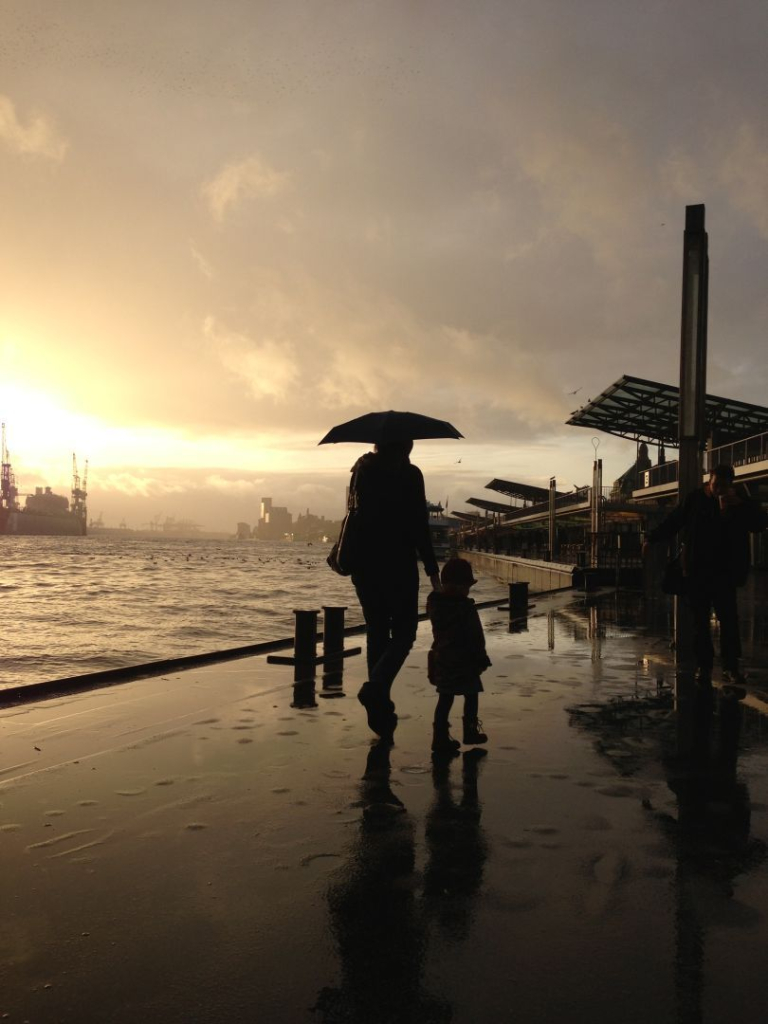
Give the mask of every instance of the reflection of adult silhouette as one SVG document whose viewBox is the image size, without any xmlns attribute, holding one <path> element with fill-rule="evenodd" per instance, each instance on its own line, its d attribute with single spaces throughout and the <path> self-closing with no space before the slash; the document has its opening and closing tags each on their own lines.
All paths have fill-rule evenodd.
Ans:
<svg viewBox="0 0 768 1024">
<path fill-rule="evenodd" d="M 693 715 L 693 740 L 690 753 L 672 767 L 668 784 L 677 797 L 678 817 L 673 831 L 678 848 L 687 864 L 717 880 L 724 895 L 731 895 L 731 879 L 752 865 L 755 854 L 761 859 L 765 853 L 762 843 L 750 838 L 750 801 L 746 784 L 738 779 L 736 772 L 742 711 L 737 701 L 730 698 L 720 699 L 718 709 L 713 691 L 702 690 L 695 693 L 689 709 L 679 706 L 678 713 Z M 713 736 L 715 723 L 718 727 L 717 736 Z"/>
<path fill-rule="evenodd" d="M 341 962 L 341 986 L 323 988 L 315 1009 L 322 1024 L 446 1024 L 453 1018 L 450 1005 L 425 993 L 422 983 L 426 945 L 423 923 L 412 883 L 415 861 L 414 824 L 390 786 L 389 744 L 382 742 L 371 747 L 361 787 L 364 814 L 347 859 L 326 892 L 331 923 Z"/>
<path fill-rule="evenodd" d="M 734 698 L 720 699 L 717 737 L 713 736 L 715 720 L 715 698 L 711 690 L 701 690 L 689 701 L 678 707 L 678 714 L 691 715 L 692 741 L 681 757 L 671 762 L 668 781 L 677 798 L 677 819 L 661 814 L 658 819 L 675 845 L 677 861 L 675 877 L 677 944 L 675 971 L 678 1000 L 678 1021 L 703 1021 L 702 990 L 707 925 L 713 922 L 749 923 L 753 915 L 751 909 L 733 900 L 733 879 L 763 862 L 766 855 L 765 844 L 750 836 L 750 800 L 746 785 L 737 778 L 736 772 L 742 710 Z"/>
<path fill-rule="evenodd" d="M 428 856 L 424 877 L 424 892 L 430 912 L 435 914 L 440 925 L 451 938 L 461 940 L 467 937 L 472 911 L 472 899 L 480 888 L 487 851 L 487 842 L 480 824 L 482 810 L 477 788 L 478 770 L 487 751 L 474 749 L 463 753 L 461 799 L 456 803 L 450 776 L 452 757 L 433 757 L 434 801 L 426 819 L 426 837 Z"/>
<path fill-rule="evenodd" d="M 437 565 L 429 533 L 423 474 L 409 459 L 413 441 L 397 441 L 375 446 L 376 450 L 361 457 L 353 468 L 356 499 L 356 563 L 352 578 L 362 608 L 366 629 L 368 679 L 359 693 L 359 699 L 366 709 L 370 728 L 380 736 L 391 739 L 397 720 L 390 694 L 392 685 L 414 642 L 417 633 L 419 580 L 418 559 L 422 561 L 435 589 L 440 587 Z"/>
</svg>

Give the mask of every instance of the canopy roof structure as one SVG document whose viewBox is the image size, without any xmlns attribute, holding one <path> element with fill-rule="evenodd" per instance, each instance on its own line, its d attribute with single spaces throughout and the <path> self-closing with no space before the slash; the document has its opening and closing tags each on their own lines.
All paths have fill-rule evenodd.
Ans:
<svg viewBox="0 0 768 1024">
<path fill-rule="evenodd" d="M 679 387 L 624 375 L 594 399 L 573 413 L 566 424 L 600 431 L 637 441 L 645 441 L 671 447 L 678 447 L 678 429 Z M 712 436 L 712 447 L 727 444 L 768 431 L 768 408 L 707 394 L 705 408 L 708 433 Z"/>
<path fill-rule="evenodd" d="M 503 480 L 495 478 L 487 484 L 486 488 L 520 500 L 537 503 L 547 501 L 549 496 L 549 489 L 523 483 Z M 561 496 L 562 492 L 556 492 L 556 496 Z"/>
<path fill-rule="evenodd" d="M 461 511 L 454 511 L 450 514 L 455 518 L 464 522 L 475 524 L 483 522 L 484 517 L 477 513 L 472 513 Z"/>
<path fill-rule="evenodd" d="M 517 510 L 515 506 L 492 501 L 486 499 L 473 497 L 466 499 L 466 504 L 473 505 L 484 510 L 501 514 L 507 514 Z"/>
</svg>

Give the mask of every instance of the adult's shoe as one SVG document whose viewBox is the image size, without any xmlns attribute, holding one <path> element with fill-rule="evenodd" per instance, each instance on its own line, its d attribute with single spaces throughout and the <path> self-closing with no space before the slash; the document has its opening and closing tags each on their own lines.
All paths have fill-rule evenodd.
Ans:
<svg viewBox="0 0 768 1024">
<path fill-rule="evenodd" d="M 383 698 L 369 683 L 365 682 L 358 693 L 358 700 L 366 710 L 368 727 L 383 739 L 387 736 L 391 737 L 397 722 L 397 717 L 394 713 L 394 703 L 388 698 Z"/>
</svg>

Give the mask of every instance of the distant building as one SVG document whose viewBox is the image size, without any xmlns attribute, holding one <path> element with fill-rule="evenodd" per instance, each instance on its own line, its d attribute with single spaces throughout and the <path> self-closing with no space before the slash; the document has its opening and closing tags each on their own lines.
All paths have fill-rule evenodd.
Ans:
<svg viewBox="0 0 768 1024">
<path fill-rule="evenodd" d="M 287 507 L 274 506 L 271 497 L 264 497 L 261 502 L 261 512 L 259 520 L 254 532 L 255 536 L 259 539 L 278 540 L 290 538 L 292 531 L 292 515 L 288 511 Z"/>
<path fill-rule="evenodd" d="M 236 539 L 241 540 L 250 539 L 252 534 L 250 524 L 243 522 L 238 522 L 236 529 Z"/>
<path fill-rule="evenodd" d="M 337 537 L 340 529 L 340 521 L 329 520 L 322 516 L 316 516 L 307 509 L 305 515 L 299 514 L 293 528 L 293 540 L 312 542 L 321 542 L 328 539 Z"/>
</svg>

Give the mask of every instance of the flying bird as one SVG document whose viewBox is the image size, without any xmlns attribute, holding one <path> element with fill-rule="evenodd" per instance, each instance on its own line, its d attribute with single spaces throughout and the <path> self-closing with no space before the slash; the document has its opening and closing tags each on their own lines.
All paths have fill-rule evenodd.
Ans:
<svg viewBox="0 0 768 1024">
<path fill-rule="evenodd" d="M 569 395 L 574 395 L 578 393 L 582 388 L 584 386 L 580 386 L 580 387 L 576 389 L 573 391 L 568 392 Z"/>
</svg>

